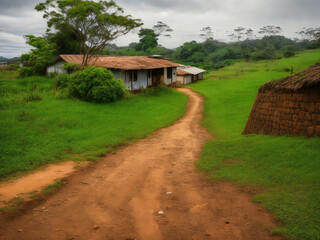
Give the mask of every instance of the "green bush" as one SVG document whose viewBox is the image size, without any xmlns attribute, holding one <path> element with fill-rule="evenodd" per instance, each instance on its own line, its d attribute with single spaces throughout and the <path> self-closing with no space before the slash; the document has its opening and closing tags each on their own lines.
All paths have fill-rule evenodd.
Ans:
<svg viewBox="0 0 320 240">
<path fill-rule="evenodd" d="M 33 101 L 37 101 L 42 100 L 43 96 L 43 92 L 39 89 L 38 85 L 35 84 L 33 85 L 27 89 L 27 90 L 24 97 L 24 101 L 29 102 Z"/>
<path fill-rule="evenodd" d="M 250 57 L 251 59 L 256 60 L 260 60 L 273 59 L 277 59 L 277 57 L 274 51 L 266 50 L 258 50 L 254 52 L 253 52 Z"/>
<path fill-rule="evenodd" d="M 5 69 L 10 70 L 18 70 L 20 66 L 19 67 L 19 63 L 13 63 L 9 64 L 9 66 Z"/>
<path fill-rule="evenodd" d="M 64 88 L 68 87 L 70 82 L 71 82 L 72 76 L 73 75 L 67 74 L 59 74 L 58 77 L 58 85 L 56 85 L 60 88 Z"/>
<path fill-rule="evenodd" d="M 239 51 L 235 49 L 231 48 L 223 48 L 225 49 L 220 49 L 216 51 L 211 54 L 210 54 L 208 58 L 213 62 L 223 61 L 227 59 L 238 59 L 240 56 Z"/>
<path fill-rule="evenodd" d="M 70 74 L 75 72 L 81 69 L 81 68 L 80 64 L 76 63 L 66 63 L 62 65 L 62 68 L 68 72 L 66 73 L 69 73 Z"/>
<path fill-rule="evenodd" d="M 50 78 L 54 78 L 58 76 L 58 73 L 54 72 L 50 72 L 49 74 L 48 72 L 48 77 Z"/>
<path fill-rule="evenodd" d="M 22 78 L 30 76 L 34 74 L 34 71 L 32 67 L 23 67 L 17 70 L 17 77 Z"/>
<path fill-rule="evenodd" d="M 96 86 L 94 87 L 90 90 L 88 99 L 89 99 L 94 102 L 114 102 L 117 98 L 116 94 L 113 87 L 111 86 L 104 85 L 102 86 Z"/>
<path fill-rule="evenodd" d="M 71 96 L 79 98 L 87 101 L 98 102 L 112 102 L 125 96 L 125 89 L 124 85 L 121 80 L 115 80 L 112 72 L 106 69 L 92 66 L 83 69 L 71 75 L 71 80 L 69 86 L 69 91 Z"/>
</svg>

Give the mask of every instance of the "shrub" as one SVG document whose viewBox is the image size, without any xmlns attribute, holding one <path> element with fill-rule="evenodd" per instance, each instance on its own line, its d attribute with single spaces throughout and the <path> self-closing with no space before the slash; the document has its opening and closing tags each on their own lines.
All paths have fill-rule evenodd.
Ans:
<svg viewBox="0 0 320 240">
<path fill-rule="evenodd" d="M 267 49 L 263 50 L 258 50 L 252 53 L 251 54 L 250 58 L 254 60 L 258 60 L 273 59 L 277 59 L 277 57 L 274 51 L 266 50 Z"/>
<path fill-rule="evenodd" d="M 38 85 L 35 84 L 33 85 L 32 86 L 28 88 L 27 92 L 26 92 L 24 97 L 24 101 L 29 102 L 33 101 L 37 101 L 42 100 L 43 96 L 43 92 L 39 89 Z"/>
<path fill-rule="evenodd" d="M 227 59 L 238 59 L 240 56 L 239 52 L 235 49 L 231 48 L 223 48 L 225 49 L 220 49 L 216 51 L 211 54 L 210 54 L 208 58 L 213 62 L 223 61 Z"/>
<path fill-rule="evenodd" d="M 215 69 L 219 69 L 224 67 L 229 66 L 236 62 L 236 60 L 232 59 L 227 59 L 223 61 L 219 61 L 214 63 L 213 64 L 212 68 Z"/>
<path fill-rule="evenodd" d="M 294 49 L 292 45 L 288 45 L 284 47 L 283 50 L 283 54 L 285 58 L 287 58 L 291 57 L 295 55 L 295 53 Z"/>
<path fill-rule="evenodd" d="M 58 80 L 57 86 L 60 88 L 64 88 L 68 87 L 70 82 L 71 82 L 72 76 L 68 74 L 60 74 L 57 76 Z"/>
<path fill-rule="evenodd" d="M 106 69 L 92 66 L 83 69 L 71 75 L 71 80 L 69 86 L 69 91 L 71 96 L 80 98 L 81 99 L 94 102 L 112 102 L 116 100 L 124 97 L 126 91 L 125 90 L 124 85 L 121 80 L 115 80 L 112 72 Z"/>
<path fill-rule="evenodd" d="M 294 51 L 286 50 L 288 51 L 284 51 L 284 53 L 283 53 L 285 58 L 287 58 L 291 57 L 295 55 L 295 52 Z"/>
<path fill-rule="evenodd" d="M 34 74 L 33 68 L 31 67 L 23 67 L 17 70 L 17 77 L 22 78 L 30 76 Z"/>
<path fill-rule="evenodd" d="M 58 73 L 54 72 L 50 72 L 49 74 L 48 72 L 48 77 L 50 78 L 54 78 L 58 76 Z"/>
<path fill-rule="evenodd" d="M 75 72 L 81 69 L 81 68 L 80 64 L 76 63 L 67 63 L 63 64 L 62 68 L 68 72 L 66 73 L 69 73 L 70 74 Z"/>
<path fill-rule="evenodd" d="M 91 101 L 96 102 L 112 102 L 116 100 L 117 99 L 116 94 L 112 86 L 111 87 L 109 86 L 104 85 L 102 86 L 96 86 L 91 89 L 89 93 L 88 99 Z"/>
<path fill-rule="evenodd" d="M 5 69 L 10 70 L 18 70 L 20 68 L 19 63 L 13 63 L 9 64 L 9 66 Z"/>
</svg>

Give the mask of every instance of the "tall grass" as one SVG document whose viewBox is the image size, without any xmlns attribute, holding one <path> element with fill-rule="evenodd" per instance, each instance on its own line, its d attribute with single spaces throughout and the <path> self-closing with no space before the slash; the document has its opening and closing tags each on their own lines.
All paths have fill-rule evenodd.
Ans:
<svg viewBox="0 0 320 240">
<path fill-rule="evenodd" d="M 71 159 L 94 159 L 103 155 L 116 145 L 144 137 L 157 129 L 170 125 L 185 113 L 187 100 L 186 96 L 172 89 L 162 88 L 151 94 L 132 95 L 127 99 L 109 104 L 96 104 L 73 99 L 63 98 L 53 93 L 54 79 L 43 77 L 30 77 L 23 79 L 14 79 L 0 80 L 0 179 L 21 172 L 29 171 L 44 164 Z"/>
<path fill-rule="evenodd" d="M 288 70 L 293 66 L 295 72 L 300 71 L 312 64 L 320 61 L 320 50 L 304 52 L 295 57 L 274 61 L 248 62 L 242 62 L 226 68 L 211 73 L 206 80 L 192 85 L 191 88 L 203 95 L 206 99 L 204 112 L 205 116 L 203 123 L 217 138 L 208 142 L 205 147 L 201 159 L 197 164 L 200 169 L 209 173 L 212 179 L 226 179 L 245 186 L 251 186 L 264 189 L 264 193 L 255 195 L 253 200 L 261 203 L 274 212 L 277 217 L 286 225 L 273 231 L 284 234 L 293 239 L 313 240 L 320 239 L 320 138 L 307 139 L 302 137 L 279 137 L 263 135 L 253 135 L 245 136 L 241 135 L 244 128 L 256 96 L 258 87 L 270 80 L 284 77 L 290 74 Z"/>
</svg>

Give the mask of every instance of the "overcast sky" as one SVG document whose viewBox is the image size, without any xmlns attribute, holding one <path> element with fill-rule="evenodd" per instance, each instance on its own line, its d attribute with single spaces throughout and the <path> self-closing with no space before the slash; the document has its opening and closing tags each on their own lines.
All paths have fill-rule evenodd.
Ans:
<svg viewBox="0 0 320 240">
<path fill-rule="evenodd" d="M 142 19 L 145 28 L 151 28 L 158 21 L 162 21 L 168 24 L 174 31 L 171 38 L 160 38 L 159 43 L 164 46 L 170 48 L 176 48 L 185 42 L 194 40 L 200 41 L 199 33 L 202 28 L 209 26 L 214 30 L 216 39 L 224 40 L 228 39 L 227 35 L 231 33 L 235 27 L 242 26 L 246 28 L 251 28 L 256 31 L 261 27 L 268 25 L 276 25 L 284 28 L 283 35 L 293 38 L 295 36 L 295 32 L 300 30 L 304 27 L 320 27 L 320 0 L 161 0 L 116 0 L 119 6 L 124 7 L 125 12 L 136 18 Z M 29 48 L 25 43 L 23 36 L 27 34 L 40 35 L 44 34 L 46 27 L 46 21 L 42 18 L 42 14 L 35 11 L 34 6 L 39 2 L 45 2 L 37 0 L 0 0 L 0 56 L 9 57 L 19 56 L 22 53 L 27 52 Z M 131 33 L 118 39 L 114 42 L 119 46 L 127 45 L 131 42 L 138 41 L 137 33 Z"/>
</svg>

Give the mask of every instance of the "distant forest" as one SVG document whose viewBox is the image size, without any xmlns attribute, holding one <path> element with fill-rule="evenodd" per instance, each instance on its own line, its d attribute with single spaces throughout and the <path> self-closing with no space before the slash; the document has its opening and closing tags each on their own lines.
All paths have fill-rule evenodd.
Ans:
<svg viewBox="0 0 320 240">
<path fill-rule="evenodd" d="M 251 60 L 278 59 L 294 56 L 296 52 L 308 49 L 320 48 L 320 28 L 305 28 L 301 31 L 297 32 L 298 38 L 294 39 L 287 38 L 281 35 L 282 29 L 278 26 L 270 26 L 261 27 L 258 33 L 261 37 L 257 37 L 252 30 L 241 27 L 234 29 L 234 33 L 229 35 L 231 41 L 227 43 L 215 40 L 214 33 L 210 27 L 203 28 L 200 35 L 203 39 L 203 42 L 190 41 L 175 49 L 168 49 L 158 44 L 158 38 L 162 35 L 165 37 L 170 37 L 170 29 L 167 25 L 169 31 L 165 30 L 166 34 L 159 32 L 155 26 L 153 29 L 141 29 L 139 33 L 140 41 L 137 43 L 132 43 L 128 46 L 124 47 L 119 47 L 114 44 L 108 44 L 101 53 L 105 55 L 126 56 L 124 55 L 135 56 L 162 55 L 164 57 L 183 64 L 197 66 L 208 70 L 222 68 L 242 59 Z"/>
<path fill-rule="evenodd" d="M 232 64 L 237 61 L 244 60 L 252 60 L 275 59 L 291 57 L 298 51 L 320 47 L 320 28 L 305 28 L 296 33 L 299 38 L 291 39 L 282 36 L 282 29 L 278 26 L 270 25 L 262 27 L 256 32 L 249 28 L 237 27 L 228 35 L 231 41 L 225 42 L 215 40 L 215 32 L 209 26 L 199 30 L 199 34 L 202 39 L 200 42 L 194 41 L 187 42 L 175 49 L 168 49 L 158 43 L 159 38 L 170 38 L 173 31 L 166 23 L 159 21 L 151 28 L 142 28 L 143 24 L 140 19 L 134 19 L 130 16 L 125 16 L 115 2 L 73 1 L 64 1 L 64 4 L 57 4 L 61 1 L 47 1 L 37 5 L 35 9 L 44 13 L 43 17 L 47 20 L 48 31 L 41 37 L 30 35 L 25 36 L 27 44 L 32 47 L 29 53 L 23 54 L 20 58 L 25 67 L 20 70 L 23 76 L 33 74 L 41 75 L 46 73 L 46 68 L 61 54 L 82 54 L 84 57 L 81 65 L 86 66 L 90 57 L 100 55 L 125 56 L 140 56 L 159 55 L 176 62 L 187 65 L 193 65 L 208 70 L 221 68 Z M 110 43 L 119 37 L 125 35 L 134 29 L 138 29 L 139 42 L 134 42 L 125 47 L 120 47 Z M 111 22 L 110 16 L 114 17 Z"/>
</svg>

